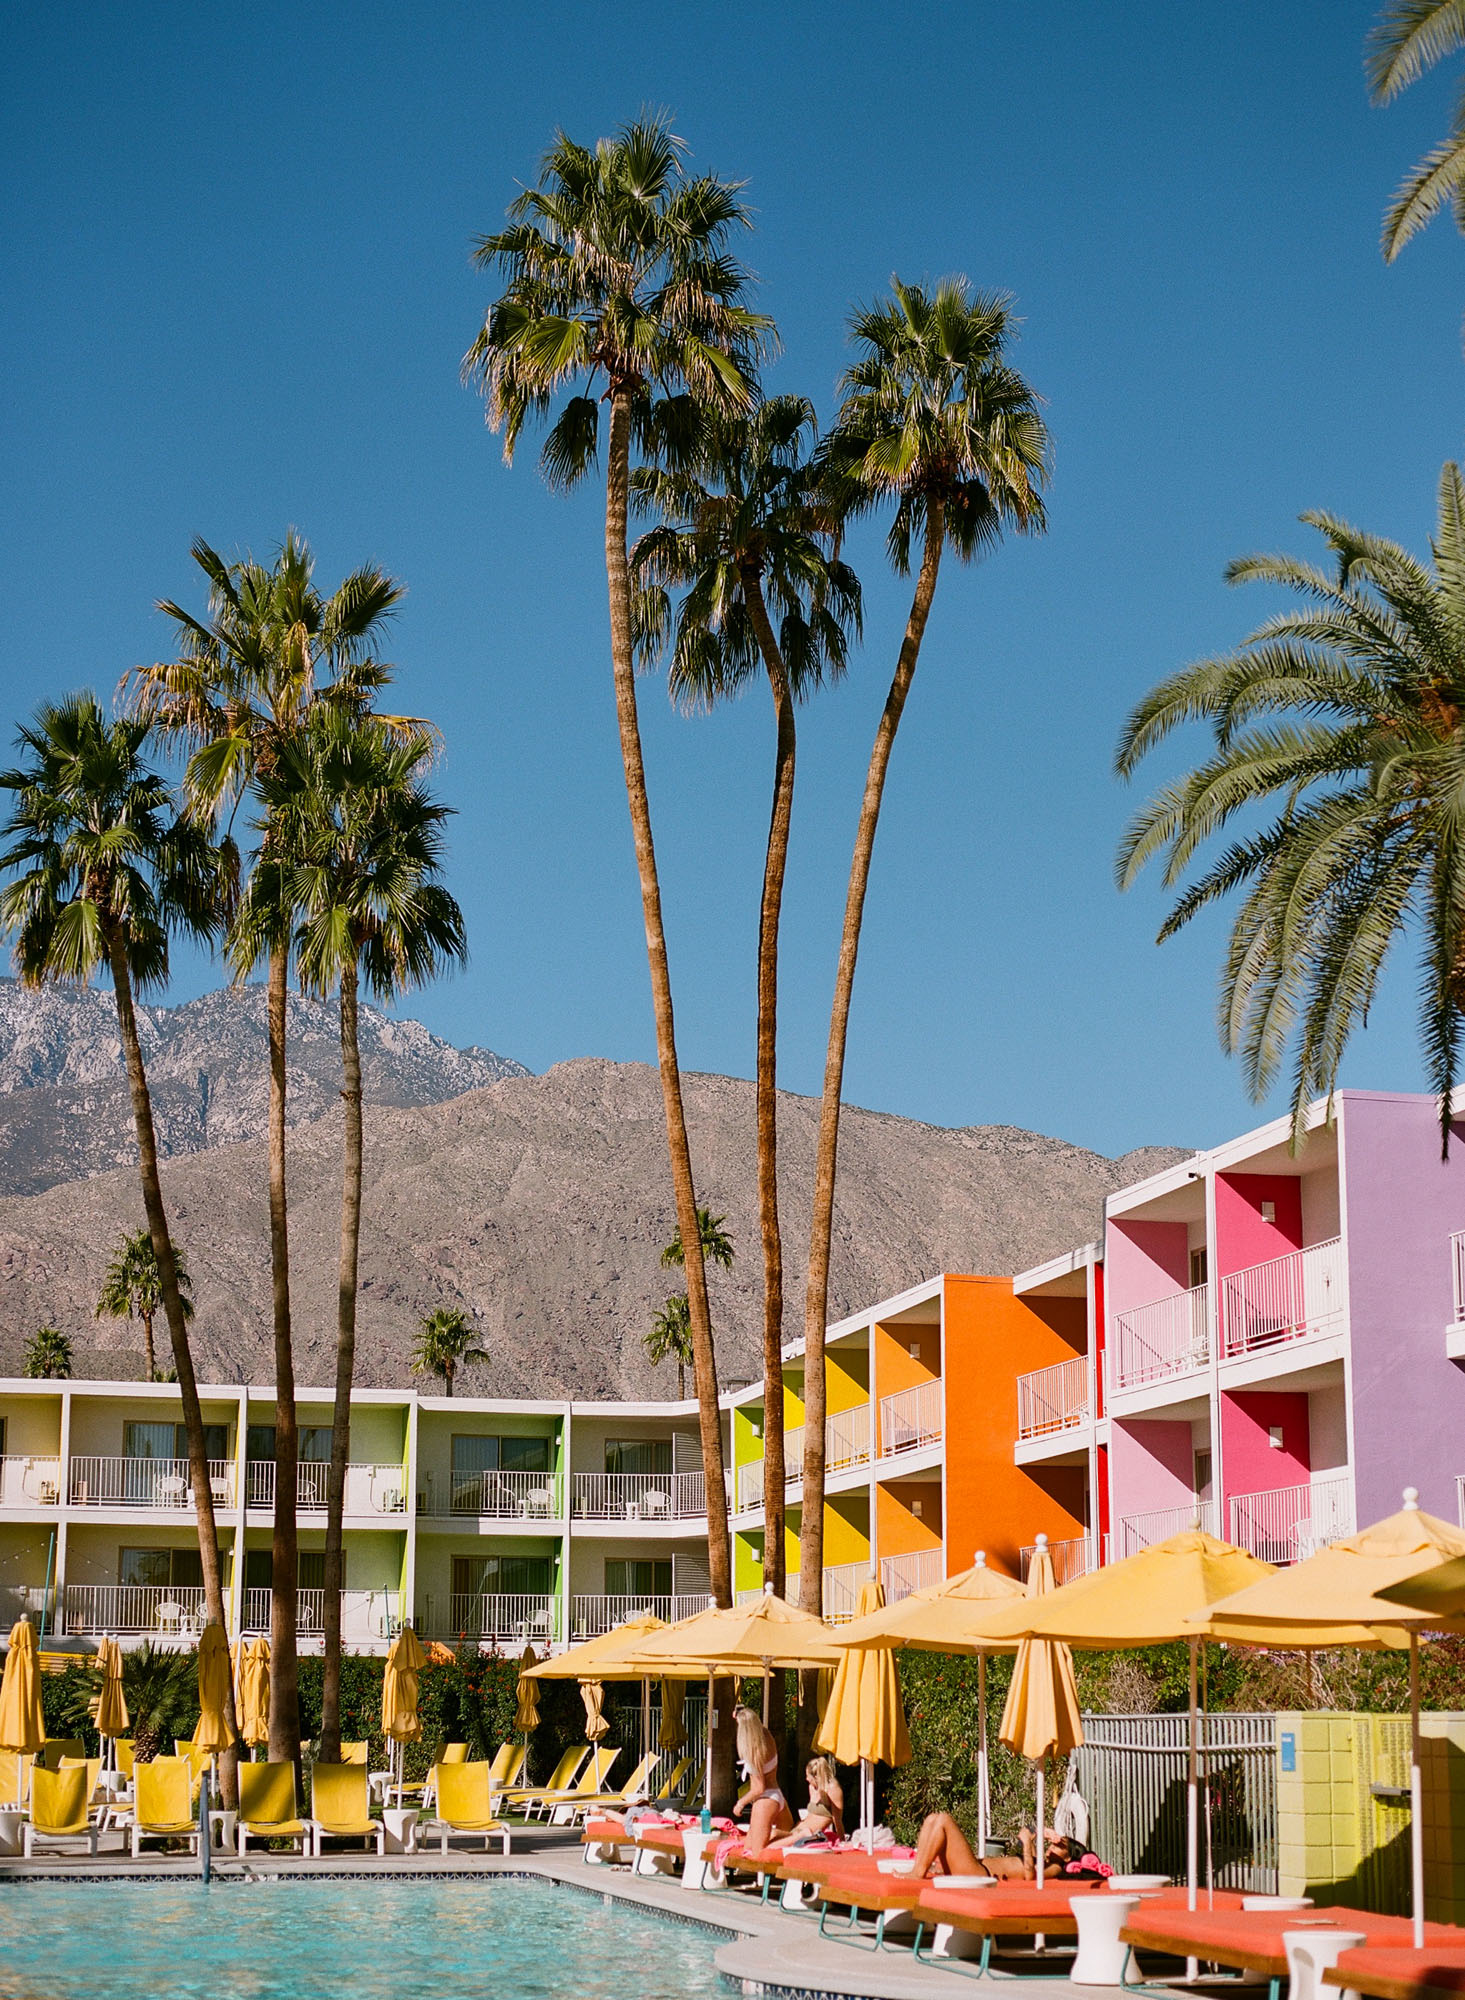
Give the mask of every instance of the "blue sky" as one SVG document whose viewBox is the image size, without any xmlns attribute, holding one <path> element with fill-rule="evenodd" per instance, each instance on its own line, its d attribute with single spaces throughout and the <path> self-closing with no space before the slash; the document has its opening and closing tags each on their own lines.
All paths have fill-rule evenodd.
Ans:
<svg viewBox="0 0 1465 2000">
<path fill-rule="evenodd" d="M 82 683 L 102 689 L 167 645 L 155 598 L 192 595 L 191 538 L 267 553 L 291 524 L 312 540 L 324 581 L 370 557 L 410 587 L 394 643 L 403 699 L 446 731 L 454 883 L 470 917 L 472 967 L 411 1003 L 437 1031 L 545 1066 L 572 1055 L 653 1056 L 643 944 L 610 697 L 597 494 L 548 495 L 528 451 L 509 472 L 457 370 L 490 293 L 467 260 L 559 126 L 590 140 L 648 104 L 670 107 L 699 164 L 746 179 L 759 227 L 745 247 L 784 343 L 768 381 L 832 409 L 848 307 L 889 281 L 958 271 L 1015 295 L 1024 330 L 1015 357 L 1045 399 L 1056 450 L 1049 534 L 944 576 L 888 792 L 864 934 L 846 1083 L 852 1101 L 945 1124 L 1011 1122 L 1115 1152 L 1145 1142 L 1210 1142 L 1257 1118 L 1212 1028 L 1218 925 L 1157 951 L 1158 889 L 1116 895 L 1110 858 L 1133 799 L 1109 775 L 1119 720 L 1145 687 L 1189 658 L 1237 641 L 1266 604 L 1221 582 L 1225 561 L 1254 547 L 1306 548 L 1299 510 L 1325 505 L 1423 548 L 1440 463 L 1461 449 L 1465 244 L 1441 221 L 1386 270 L 1376 244 L 1388 192 L 1446 125 L 1453 77 L 1440 72 L 1386 111 L 1366 105 L 1360 51 L 1374 8 L 1351 0 L 1237 0 L 1217 9 L 1073 1 L 707 6 L 181 6 L 8 9 L 0 162 L 9 195 L 0 227 L 0 721 Z M 749 1075 L 753 1056 L 753 948 L 772 744 L 767 698 L 689 721 L 647 680 L 642 701 L 685 1065 Z M 783 973 L 782 1079 L 816 1090 L 858 788 L 906 606 L 872 529 L 850 548 L 867 586 L 866 644 L 844 686 L 805 710 Z M 1345 1081 L 1417 1088 L 1412 967 L 1403 956 Z M 218 982 L 208 964 L 183 968 L 180 995 Z"/>
</svg>

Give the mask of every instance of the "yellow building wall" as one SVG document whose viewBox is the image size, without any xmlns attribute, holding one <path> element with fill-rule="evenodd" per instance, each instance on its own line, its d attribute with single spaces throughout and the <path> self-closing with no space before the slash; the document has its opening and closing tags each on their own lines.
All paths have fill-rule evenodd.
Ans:
<svg viewBox="0 0 1465 2000">
<path fill-rule="evenodd" d="M 868 1402 L 868 1353 L 864 1350 L 847 1350 L 837 1346 L 826 1348 L 826 1382 L 827 1414 L 836 1415 Z"/>
<path fill-rule="evenodd" d="M 1278 1887 L 1281 1894 L 1308 1894 L 1318 1902 L 1404 1915 L 1410 1907 L 1409 1727 L 1408 1716 L 1327 1712 L 1280 1714 L 1277 1719 L 1281 1752 L 1278 1780 Z M 1458 1863 L 1465 1860 L 1465 1717 L 1431 1713 L 1421 1718 L 1424 1735 L 1426 1915 L 1451 1922 L 1465 1908 L 1465 1880 Z"/>
</svg>

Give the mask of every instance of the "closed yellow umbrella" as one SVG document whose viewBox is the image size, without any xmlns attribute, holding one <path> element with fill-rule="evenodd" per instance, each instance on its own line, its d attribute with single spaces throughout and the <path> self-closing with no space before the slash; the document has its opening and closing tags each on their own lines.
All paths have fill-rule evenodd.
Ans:
<svg viewBox="0 0 1465 2000">
<path fill-rule="evenodd" d="M 397 1795 L 400 1808 L 404 1778 L 405 1743 L 420 1740 L 422 1729 L 418 1709 L 419 1677 L 427 1656 L 412 1627 L 404 1624 L 389 1648 L 384 1669 L 382 1720 L 384 1734 L 395 1747 L 393 1754 L 397 1765 Z"/>
<path fill-rule="evenodd" d="M 589 1742 L 596 1745 L 608 1734 L 610 1726 L 603 1712 L 604 1689 L 600 1681 L 583 1681 L 580 1686 L 586 1717 L 586 1737 Z"/>
<path fill-rule="evenodd" d="M 231 1685 L 231 1667 L 227 1642 L 222 1626 L 212 1622 L 204 1628 L 200 1638 L 197 1663 L 200 1715 L 193 1739 L 196 1746 L 215 1755 L 228 1748 L 236 1739 L 227 1715 Z"/>
<path fill-rule="evenodd" d="M 25 1803 L 25 1756 L 35 1757 L 44 1743 L 45 1731 L 40 1698 L 39 1663 L 35 1629 L 27 1619 L 18 1620 L 10 1632 L 6 1660 L 0 1683 L 0 1747 L 18 1754 L 18 1805 Z"/>
<path fill-rule="evenodd" d="M 867 1846 L 873 1850 L 874 1766 L 877 1762 L 897 1766 L 910 1760 L 911 1751 L 892 1648 L 848 1648 L 837 1667 L 827 1708 L 814 1737 L 814 1747 L 844 1764 L 859 1763 L 861 1771 L 861 1823 L 867 1831 Z M 883 1586 L 872 1576 L 861 1585 L 856 1618 L 867 1620 L 885 1608 Z"/>
<path fill-rule="evenodd" d="M 660 1727 L 657 1747 L 673 1756 L 682 1749 L 687 1740 L 685 1724 L 685 1704 L 686 1682 L 677 1678 L 664 1678 L 661 1683 L 662 1694 Z"/>
<path fill-rule="evenodd" d="M 125 1734 L 129 1726 L 130 1720 L 123 1689 L 121 1648 L 115 1639 L 104 1637 L 99 1646 L 97 1663 L 101 1674 L 100 1688 L 96 1707 L 95 1724 L 100 1737 L 111 1741 Z"/>
<path fill-rule="evenodd" d="M 518 1732 L 528 1735 L 538 1727 L 539 1713 L 537 1684 L 527 1676 L 537 1663 L 537 1656 L 532 1646 L 527 1644 L 521 1657 L 514 1728 Z"/>
<path fill-rule="evenodd" d="M 1038 1885 L 1043 1884 L 1046 1846 L 1045 1766 L 1048 1756 L 1067 1756 L 1083 1739 L 1071 1651 L 1064 1642 L 1029 1636 L 1018 1644 L 1012 1679 L 999 1729 L 999 1741 L 1037 1766 L 1035 1846 Z M 1039 1534 L 1025 1590 L 1028 1598 L 1039 1599 L 1055 1592 L 1055 1580 L 1046 1536 Z"/>
<path fill-rule="evenodd" d="M 268 1740 L 269 1681 L 270 1671 L 270 1640 L 261 1634 L 243 1645 L 239 1673 L 239 1717 L 243 1740 L 252 1747 L 263 1746 Z"/>
</svg>

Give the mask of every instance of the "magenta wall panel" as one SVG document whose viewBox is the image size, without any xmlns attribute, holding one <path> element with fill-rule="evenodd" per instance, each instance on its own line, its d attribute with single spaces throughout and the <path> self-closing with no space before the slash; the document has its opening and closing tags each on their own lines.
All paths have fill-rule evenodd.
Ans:
<svg viewBox="0 0 1465 2000">
<path fill-rule="evenodd" d="M 1215 1188 L 1217 1243 L 1211 1266 L 1213 1275 L 1223 1276 L 1272 1260 L 1302 1246 L 1302 1214 L 1300 1181 L 1296 1176 L 1217 1174 Z M 1262 1203 L 1273 1202 L 1276 1216 L 1272 1222 L 1262 1220 Z"/>
<path fill-rule="evenodd" d="M 1225 1498 L 1302 1484 L 1308 1480 L 1310 1470 L 1308 1397 L 1305 1392 L 1241 1391 L 1220 1396 L 1220 1425 Z M 1272 1426 L 1282 1430 L 1282 1448 L 1275 1448 L 1269 1440 Z"/>
</svg>

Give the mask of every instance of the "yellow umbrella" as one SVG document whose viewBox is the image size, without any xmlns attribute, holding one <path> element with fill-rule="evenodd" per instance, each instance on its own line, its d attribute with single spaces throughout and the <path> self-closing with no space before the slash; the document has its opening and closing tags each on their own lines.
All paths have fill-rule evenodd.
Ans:
<svg viewBox="0 0 1465 2000">
<path fill-rule="evenodd" d="M 1288 1649 L 1346 1646 L 1371 1649 L 1408 1646 L 1410 1655 L 1411 1757 L 1411 1845 L 1414 1945 L 1424 1948 L 1423 1811 L 1418 1679 L 1418 1629 L 1423 1624 L 1458 1624 L 1438 1591 L 1433 1614 L 1417 1602 L 1424 1573 L 1458 1569 L 1465 1552 L 1465 1532 L 1420 1510 L 1416 1488 L 1408 1488 L 1400 1512 L 1327 1546 L 1308 1559 L 1210 1606 L 1195 1622 L 1208 1635 L 1243 1644 Z"/>
<path fill-rule="evenodd" d="M 1018 1644 L 1011 1683 L 999 1729 L 999 1741 L 1037 1766 L 1035 1846 L 1038 1885 L 1043 1884 L 1045 1865 L 1045 1763 L 1048 1756 L 1067 1756 L 1083 1739 L 1071 1651 L 1065 1643 L 1045 1638 L 1026 1637 Z M 1025 1591 L 1029 1599 L 1052 1595 L 1056 1586 L 1046 1535 L 1038 1534 Z"/>
<path fill-rule="evenodd" d="M 3 1675 L 0 1679 L 0 1747 L 18 1754 L 17 1805 L 23 1804 L 25 1792 L 25 1757 L 37 1755 L 45 1740 L 39 1685 L 39 1663 L 35 1629 L 27 1619 L 20 1619 L 11 1629 Z"/>
<path fill-rule="evenodd" d="M 527 1644 L 521 1657 L 514 1728 L 518 1732 L 528 1735 L 537 1728 L 539 1720 L 538 1694 L 536 1682 L 526 1677 L 537 1663 L 537 1657 L 532 1646 Z"/>
<path fill-rule="evenodd" d="M 604 1688 L 600 1681 L 586 1681 L 581 1683 L 581 1691 L 586 1717 L 586 1739 L 593 1744 L 599 1743 L 609 1732 L 610 1725 L 603 1713 Z"/>
<path fill-rule="evenodd" d="M 667 1629 L 664 1621 L 649 1611 L 634 1615 L 610 1631 L 546 1659 L 524 1673 L 532 1681 L 547 1679 L 575 1679 L 626 1680 L 643 1678 L 645 1669 L 628 1664 L 629 1658 L 651 1635 Z"/>
<path fill-rule="evenodd" d="M 246 1743 L 255 1748 L 268 1742 L 270 1640 L 260 1634 L 242 1646 L 239 1673 L 239 1717 L 242 1736 Z"/>
<path fill-rule="evenodd" d="M 661 1723 L 658 1739 L 658 1747 L 674 1756 L 687 1743 L 684 1714 L 686 1681 L 675 1678 L 663 1678 L 662 1683 Z"/>
<path fill-rule="evenodd" d="M 122 1652 L 115 1638 L 104 1637 L 99 1646 L 97 1663 L 101 1673 L 100 1689 L 96 1706 L 95 1723 L 100 1737 L 111 1740 L 123 1735 L 129 1727 L 130 1718 L 125 1699 L 122 1680 Z"/>
<path fill-rule="evenodd" d="M 910 1760 L 911 1752 L 892 1649 L 851 1647 L 845 1651 L 835 1674 L 829 1703 L 814 1737 L 814 1747 L 844 1764 L 859 1763 L 861 1771 L 861 1823 L 867 1833 L 867 1846 L 873 1851 L 874 1765 L 879 1761 L 896 1767 Z M 878 1579 L 871 1577 L 861 1585 L 856 1616 L 865 1621 L 884 1610 L 884 1590 Z"/>
<path fill-rule="evenodd" d="M 227 1717 L 231 1685 L 231 1665 L 223 1626 L 211 1622 L 202 1632 L 198 1650 L 198 1680 L 200 1715 L 193 1739 L 196 1746 L 216 1755 L 235 1741 L 235 1732 Z"/>
<path fill-rule="evenodd" d="M 419 1675 L 428 1658 L 411 1626 L 404 1625 L 390 1644 L 384 1669 L 382 1719 L 384 1735 L 395 1745 L 398 1805 L 401 1805 L 404 1774 L 405 1743 L 420 1739 L 422 1731 L 418 1710 Z"/>
</svg>

